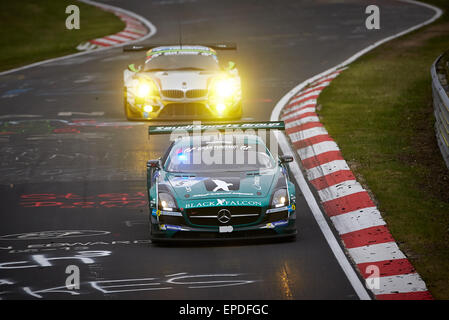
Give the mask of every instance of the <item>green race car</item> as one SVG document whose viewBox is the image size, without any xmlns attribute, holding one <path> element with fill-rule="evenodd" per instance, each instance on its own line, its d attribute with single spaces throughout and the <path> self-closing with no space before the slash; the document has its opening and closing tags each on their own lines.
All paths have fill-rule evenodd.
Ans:
<svg viewBox="0 0 449 320">
<path fill-rule="evenodd" d="M 174 140 L 163 157 L 156 160 L 149 160 L 147 164 L 147 181 L 149 201 L 151 239 L 155 242 L 166 240 L 228 239 L 245 238 L 296 237 L 295 186 L 289 179 L 287 164 L 293 160 L 292 156 L 274 157 L 260 136 L 253 133 L 255 129 L 284 129 L 284 122 L 263 122 L 261 123 L 234 123 L 206 125 L 168 126 L 149 126 L 149 134 L 171 133 Z M 215 130 L 215 134 L 203 134 L 207 130 Z M 241 130 L 251 129 L 250 133 Z"/>
</svg>

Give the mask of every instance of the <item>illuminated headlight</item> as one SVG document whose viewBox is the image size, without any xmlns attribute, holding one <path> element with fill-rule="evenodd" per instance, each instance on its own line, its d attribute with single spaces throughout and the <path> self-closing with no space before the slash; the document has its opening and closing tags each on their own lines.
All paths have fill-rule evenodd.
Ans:
<svg viewBox="0 0 449 320">
<path fill-rule="evenodd" d="M 280 189 L 276 191 L 275 191 L 272 198 L 271 207 L 273 208 L 280 207 L 288 205 L 288 197 L 287 190 L 285 189 Z"/>
<path fill-rule="evenodd" d="M 144 111 L 148 113 L 152 112 L 153 111 L 153 107 L 150 105 L 145 105 L 143 108 Z"/>
<path fill-rule="evenodd" d="M 137 95 L 142 98 L 146 97 L 151 93 L 152 89 L 151 85 L 149 83 L 145 82 L 140 82 L 137 88 Z"/>
<path fill-rule="evenodd" d="M 168 193 L 159 193 L 159 208 L 165 211 L 173 211 L 177 207 L 174 199 L 173 196 Z"/>
<path fill-rule="evenodd" d="M 147 83 L 140 83 L 137 89 L 137 95 L 142 98 L 148 96 L 151 91 L 151 86 Z"/>
<path fill-rule="evenodd" d="M 226 105 L 223 103 L 219 103 L 216 105 L 216 109 L 219 114 L 223 114 L 226 108 Z"/>
<path fill-rule="evenodd" d="M 213 86 L 213 91 L 218 97 L 223 98 L 229 98 L 233 96 L 237 93 L 237 86 L 236 82 L 232 79 L 218 79 L 220 80 L 216 80 Z"/>
</svg>

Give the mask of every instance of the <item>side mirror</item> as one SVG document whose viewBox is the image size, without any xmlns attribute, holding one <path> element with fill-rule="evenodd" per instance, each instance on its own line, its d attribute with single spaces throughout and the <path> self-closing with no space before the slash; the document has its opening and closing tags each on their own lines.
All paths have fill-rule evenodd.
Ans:
<svg viewBox="0 0 449 320">
<path fill-rule="evenodd" d="M 157 160 L 148 160 L 147 163 L 147 168 L 150 169 L 160 169 L 160 161 L 159 159 Z"/>
<path fill-rule="evenodd" d="M 136 73 L 140 71 L 141 69 L 141 65 L 140 65 L 136 68 L 137 67 L 133 64 L 129 64 L 131 65 L 128 65 L 128 70 L 132 71 L 130 72 L 134 72 Z"/>
<path fill-rule="evenodd" d="M 279 159 L 281 163 L 286 163 L 293 162 L 293 156 L 289 155 L 281 155 L 283 156 L 279 156 Z"/>
</svg>

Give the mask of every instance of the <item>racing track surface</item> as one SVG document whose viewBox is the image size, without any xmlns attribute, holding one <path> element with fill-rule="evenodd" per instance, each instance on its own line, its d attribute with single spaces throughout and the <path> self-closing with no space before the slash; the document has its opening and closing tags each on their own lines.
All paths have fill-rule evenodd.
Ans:
<svg viewBox="0 0 449 320">
<path fill-rule="evenodd" d="M 297 204 L 299 236 L 295 242 L 171 247 L 152 246 L 148 241 L 145 170 L 146 160 L 160 156 L 169 140 L 161 138 L 148 140 L 145 123 L 124 121 L 122 101 L 122 71 L 128 63 L 139 61 L 144 53 L 123 53 L 120 48 L 46 64 L 0 77 L 0 195 L 0 236 L 54 230 L 100 230 L 103 234 L 45 239 L 0 240 L 0 299 L 72 298 L 95 299 L 352 299 L 358 298 L 333 255 L 299 191 Z M 301 81 L 333 66 L 369 44 L 428 19 L 434 12 L 419 6 L 392 1 L 338 1 L 334 0 L 264 1 L 158 0 L 152 1 L 103 1 L 133 11 L 149 19 L 159 29 L 151 41 L 165 43 L 178 42 L 180 28 L 184 42 L 206 42 L 229 41 L 238 43 L 238 53 L 225 53 L 222 58 L 235 60 L 242 76 L 244 95 L 244 120 L 268 120 L 274 105 L 289 90 Z M 376 2 L 381 7 L 381 31 L 367 31 L 364 26 L 365 7 Z M 80 291 L 65 291 L 65 268 L 72 264 L 79 266 L 82 281 Z M 51 292 L 57 286 L 61 292 Z"/>
</svg>

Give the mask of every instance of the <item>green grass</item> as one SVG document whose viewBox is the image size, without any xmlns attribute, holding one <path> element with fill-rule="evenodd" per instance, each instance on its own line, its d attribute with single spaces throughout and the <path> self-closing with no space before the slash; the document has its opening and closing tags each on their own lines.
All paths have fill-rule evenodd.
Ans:
<svg viewBox="0 0 449 320">
<path fill-rule="evenodd" d="M 1 23 L 0 34 L 0 70 L 5 70 L 54 57 L 61 56 L 77 52 L 76 47 L 78 43 L 118 32 L 125 28 L 125 24 L 113 14 L 100 9 L 77 1 L 61 0 L 24 0 L 16 1 L 0 0 L 0 19 Z M 65 26 L 66 17 L 70 16 L 64 12 L 69 4 L 76 4 L 80 10 L 80 30 L 68 30 Z"/>
<path fill-rule="evenodd" d="M 359 180 L 372 194 L 395 239 L 426 282 L 431 293 L 438 299 L 449 299 L 449 174 L 438 148 L 433 127 L 435 119 L 433 115 L 430 68 L 435 59 L 443 52 L 449 49 L 449 19 L 446 13 L 443 18 L 430 26 L 385 44 L 356 61 L 325 89 L 318 99 L 322 109 L 319 114 L 326 128 L 339 145 L 344 157 Z M 448 11 L 449 5 L 446 1 L 428 1 Z"/>
</svg>

